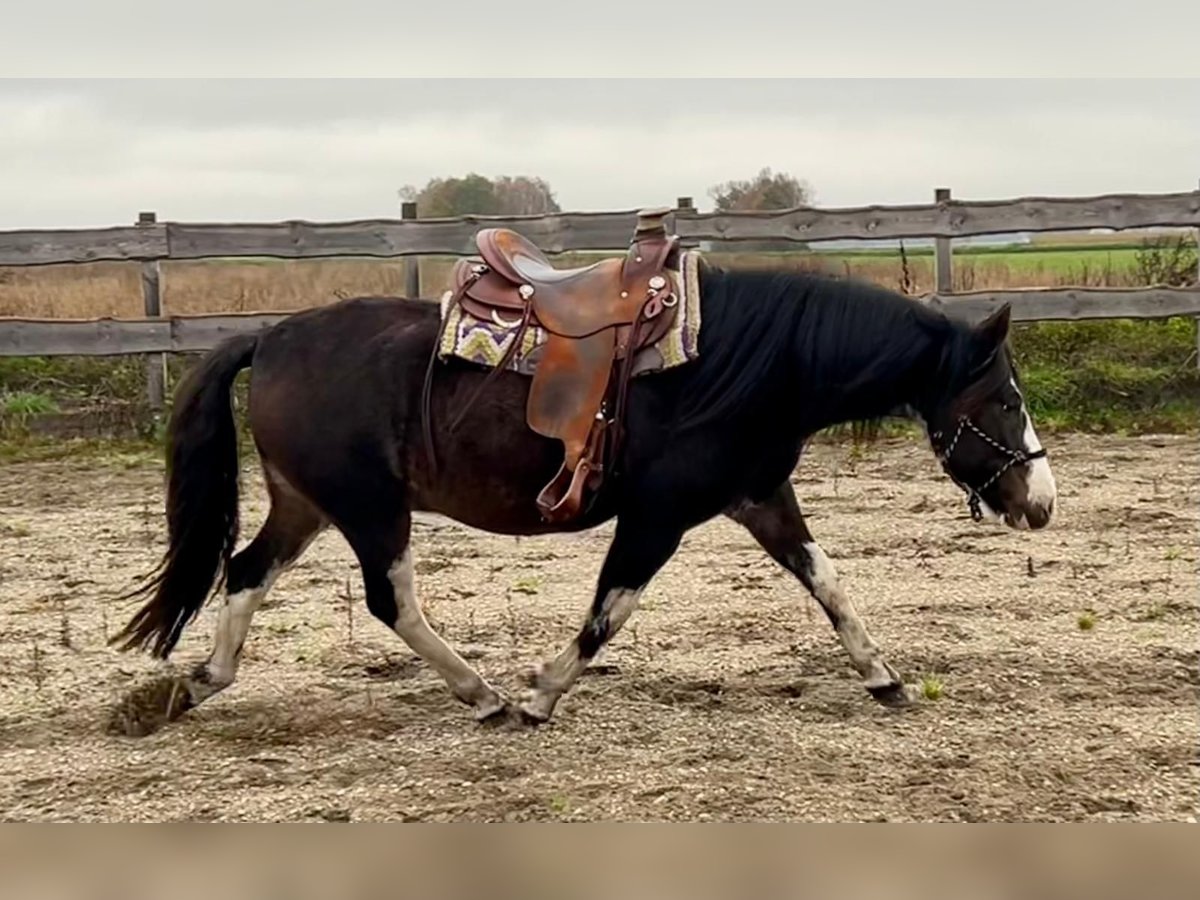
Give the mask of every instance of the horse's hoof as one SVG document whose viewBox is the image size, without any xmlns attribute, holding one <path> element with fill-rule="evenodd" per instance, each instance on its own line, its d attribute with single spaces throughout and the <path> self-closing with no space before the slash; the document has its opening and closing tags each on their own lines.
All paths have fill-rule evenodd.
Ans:
<svg viewBox="0 0 1200 900">
<path fill-rule="evenodd" d="M 495 728 L 507 725 L 513 714 L 513 707 L 506 703 L 485 714 L 476 716 L 476 721 L 479 725 L 491 728 Z"/>
<path fill-rule="evenodd" d="M 518 706 L 508 704 L 477 720 L 478 724 L 484 727 L 499 730 L 526 730 L 545 723 L 548 719 L 537 716 Z"/>
<path fill-rule="evenodd" d="M 901 681 L 876 687 L 867 687 L 868 691 L 877 702 L 884 706 L 895 709 L 903 709 L 913 706 L 913 698 L 907 687 Z"/>
<path fill-rule="evenodd" d="M 517 720 L 516 724 L 520 727 L 531 729 L 545 724 L 549 721 L 548 717 L 542 716 L 534 713 L 521 706 L 517 706 L 514 711 Z"/>
</svg>

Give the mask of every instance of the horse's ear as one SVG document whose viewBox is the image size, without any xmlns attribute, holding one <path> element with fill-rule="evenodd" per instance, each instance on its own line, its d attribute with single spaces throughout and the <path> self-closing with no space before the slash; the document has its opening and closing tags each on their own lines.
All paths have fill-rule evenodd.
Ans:
<svg viewBox="0 0 1200 900">
<path fill-rule="evenodd" d="M 1005 302 L 1000 308 L 990 315 L 976 327 L 976 333 L 992 348 L 998 347 L 1006 340 L 1009 330 L 1011 315 L 1011 306 L 1010 302 Z"/>
</svg>

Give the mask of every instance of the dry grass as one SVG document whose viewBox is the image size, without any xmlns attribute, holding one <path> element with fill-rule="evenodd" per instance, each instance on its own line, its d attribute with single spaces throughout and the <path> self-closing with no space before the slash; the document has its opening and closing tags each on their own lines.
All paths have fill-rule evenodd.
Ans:
<svg viewBox="0 0 1200 900">
<path fill-rule="evenodd" d="M 292 310 L 327 304 L 352 295 L 404 294 L 406 263 L 402 260 L 309 260 L 288 262 L 207 262 L 163 263 L 162 268 L 163 311 L 174 314 Z M 144 315 L 138 264 L 112 262 L 30 268 L 0 268 L 0 315 L 55 318 L 138 317 Z M 449 263 L 439 259 L 422 263 L 427 285 L 436 277 L 445 278 Z"/>
<path fill-rule="evenodd" d="M 164 312 L 175 314 L 293 310 L 327 304 L 346 297 L 371 294 L 404 295 L 406 261 L 400 260 L 338 259 L 293 261 L 223 261 L 163 263 L 162 285 Z M 0 268 L 0 315 L 55 318 L 138 317 L 143 315 L 139 268 L 135 263 L 95 263 L 31 268 Z M 1088 259 L 1054 261 L 1054 253 L 1020 252 L 955 255 L 955 290 L 1071 285 L 1119 285 L 1132 283 L 1133 273 L 1123 260 L 1105 265 Z M 899 287 L 904 278 L 900 256 L 726 253 L 717 252 L 709 255 L 716 264 L 735 266 L 761 265 L 796 270 L 815 270 L 864 278 L 889 287 Z M 442 257 L 421 259 L 422 295 L 435 296 L 443 290 L 453 258 Z M 933 290 L 932 256 L 908 255 L 913 293 Z M 557 261 L 562 265 L 582 264 L 596 257 L 585 254 L 563 254 Z"/>
</svg>

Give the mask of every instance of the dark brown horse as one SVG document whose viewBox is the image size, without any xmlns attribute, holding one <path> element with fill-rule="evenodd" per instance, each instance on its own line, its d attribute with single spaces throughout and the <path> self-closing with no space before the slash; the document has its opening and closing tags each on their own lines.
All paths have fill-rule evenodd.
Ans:
<svg viewBox="0 0 1200 900">
<path fill-rule="evenodd" d="M 233 682 L 253 614 L 274 580 L 330 524 L 342 532 L 361 563 L 368 608 L 446 679 L 451 691 L 482 720 L 543 723 L 589 661 L 628 619 L 646 585 L 672 555 L 688 530 L 722 513 L 742 524 L 774 559 L 791 571 L 823 607 L 870 694 L 885 704 L 905 703 L 909 696 L 897 671 L 887 663 L 805 523 L 789 480 L 807 438 L 835 423 L 871 421 L 897 412 L 922 420 L 947 473 L 967 493 L 976 517 L 992 516 L 1016 528 L 1040 528 L 1052 517 L 1054 480 L 1027 413 L 1007 345 L 1008 308 L 975 327 L 885 289 L 808 275 L 702 269 L 699 357 L 686 365 L 635 379 L 629 391 L 626 434 L 617 469 L 580 521 L 554 528 L 541 520 L 533 499 L 562 463 L 562 445 L 533 433 L 525 424 L 528 378 L 508 371 L 496 378 L 453 433 L 446 427 L 488 372 L 454 359 L 436 366 L 431 403 L 437 465 L 432 466 L 422 441 L 421 390 L 440 319 L 437 304 L 393 298 L 360 298 L 297 314 L 259 335 L 235 337 L 208 354 L 179 387 L 170 424 L 167 504 L 169 548 L 147 591 L 149 599 L 114 642 L 165 657 L 222 580 L 226 593 L 210 658 L 159 692 L 151 710 L 130 702 L 119 718 L 125 730 L 140 734 L 176 717 Z M 481 530 L 518 535 L 587 528 L 616 517 L 615 533 L 583 626 L 561 653 L 536 671 L 529 694 L 512 705 L 428 626 L 416 597 L 410 540 L 413 511 L 436 512 Z M 230 391 L 238 371 L 251 367 L 249 422 L 270 493 L 270 516 L 249 546 L 234 554 L 238 533 L 238 451 Z"/>
</svg>

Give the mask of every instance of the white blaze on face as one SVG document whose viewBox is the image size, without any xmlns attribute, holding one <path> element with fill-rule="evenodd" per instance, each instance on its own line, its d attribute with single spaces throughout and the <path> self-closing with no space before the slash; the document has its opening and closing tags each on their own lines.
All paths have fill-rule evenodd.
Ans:
<svg viewBox="0 0 1200 900">
<path fill-rule="evenodd" d="M 1046 511 L 1051 511 L 1056 498 L 1056 484 L 1048 460 L 1043 456 L 1028 464 L 1028 474 L 1026 478 L 1026 487 L 1029 504 Z M 1013 380 L 1013 387 L 1022 401 L 1021 413 L 1024 421 L 1023 448 L 1027 453 L 1037 452 L 1042 448 L 1025 405 L 1024 399 Z"/>
</svg>

